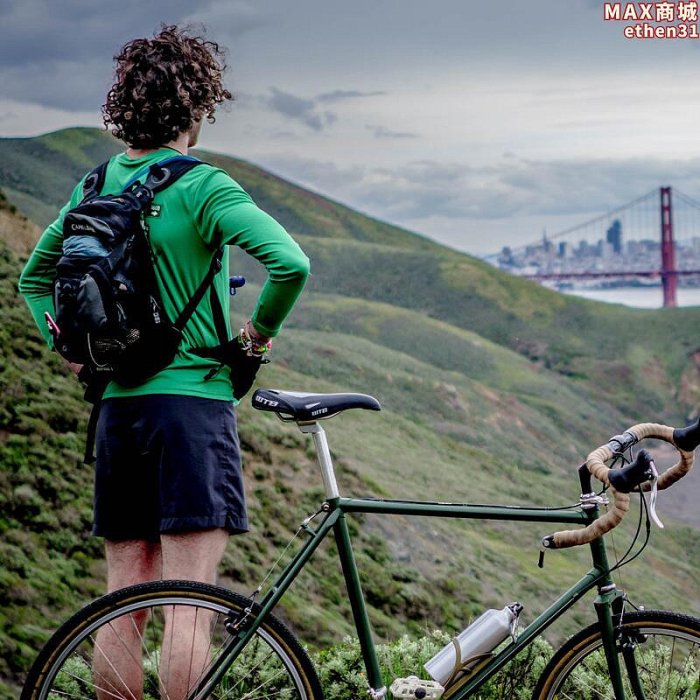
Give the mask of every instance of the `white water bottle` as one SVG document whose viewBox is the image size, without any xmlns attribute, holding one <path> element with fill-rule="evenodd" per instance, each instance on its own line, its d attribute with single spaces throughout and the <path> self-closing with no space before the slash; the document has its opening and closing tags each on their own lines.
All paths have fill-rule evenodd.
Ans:
<svg viewBox="0 0 700 700">
<path fill-rule="evenodd" d="M 487 610 L 423 666 L 432 678 L 444 686 L 455 679 L 459 673 L 468 670 L 480 661 L 509 636 L 514 634 L 519 614 L 523 608 L 521 604 L 514 602 L 500 610 L 492 609 Z"/>
</svg>

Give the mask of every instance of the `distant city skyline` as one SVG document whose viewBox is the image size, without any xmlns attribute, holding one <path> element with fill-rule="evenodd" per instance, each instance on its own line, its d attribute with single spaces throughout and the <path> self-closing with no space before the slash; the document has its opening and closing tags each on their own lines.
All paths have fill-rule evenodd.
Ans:
<svg viewBox="0 0 700 700">
<path fill-rule="evenodd" d="M 626 236 L 622 220 L 615 217 L 605 231 L 605 236 L 593 242 L 585 239 L 552 241 L 544 234 L 540 242 L 516 248 L 505 246 L 498 255 L 487 257 L 501 269 L 517 275 L 533 278 L 561 290 L 607 288 L 656 285 L 662 282 L 665 288 L 670 284 L 674 289 L 667 289 L 663 294 L 674 301 L 668 305 L 675 305 L 677 286 L 700 288 L 700 234 L 684 240 L 676 240 L 660 233 L 654 238 L 633 238 L 634 230 Z M 673 245 L 666 246 L 665 240 L 674 241 Z M 700 227 L 700 210 L 697 217 Z"/>
<path fill-rule="evenodd" d="M 696 125 L 700 91 L 697 80 L 698 42 L 687 39 L 626 39 L 624 21 L 606 21 L 600 0 L 491 0 L 487 3 L 440 0 L 429 5 L 417 0 L 359 0 L 351 4 L 299 0 L 292 4 L 278 0 L 201 0 L 196 5 L 182 0 L 124 1 L 116 5 L 70 0 L 0 0 L 0 137 L 30 136 L 72 125 L 101 126 L 99 109 L 112 79 L 111 57 L 127 39 L 152 33 L 162 21 L 204 23 L 210 37 L 229 48 L 228 83 L 238 99 L 202 133 L 202 147 L 247 159 L 281 176 L 370 215 L 411 229 L 464 251 L 480 255 L 534 240 L 544 228 L 553 235 L 659 186 L 674 186 L 700 200 L 700 152 Z"/>
<path fill-rule="evenodd" d="M 620 252 L 625 242 L 650 240 L 658 245 L 661 239 L 661 188 L 655 188 L 645 194 L 602 214 L 582 222 L 562 231 L 551 233 L 545 228 L 540 235 L 520 244 L 505 246 L 519 250 L 523 250 L 529 246 L 537 248 L 545 241 L 559 245 L 564 240 L 569 251 L 579 245 L 609 243 L 615 252 Z M 672 235 L 679 245 L 694 245 L 694 240 L 700 238 L 700 200 L 696 200 L 676 188 L 670 188 Z M 498 256 L 495 252 L 485 256 L 492 259 Z"/>
</svg>

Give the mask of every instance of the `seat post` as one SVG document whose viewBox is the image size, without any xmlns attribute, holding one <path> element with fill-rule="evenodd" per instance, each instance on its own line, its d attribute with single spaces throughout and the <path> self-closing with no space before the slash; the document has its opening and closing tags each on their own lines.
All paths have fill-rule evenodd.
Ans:
<svg viewBox="0 0 700 700">
<path fill-rule="evenodd" d="M 331 499 L 339 498 L 339 493 L 325 431 L 317 422 L 312 423 L 298 423 L 301 432 L 307 434 L 311 434 L 313 438 L 317 454 L 318 462 L 321 469 L 326 498 Z"/>
</svg>

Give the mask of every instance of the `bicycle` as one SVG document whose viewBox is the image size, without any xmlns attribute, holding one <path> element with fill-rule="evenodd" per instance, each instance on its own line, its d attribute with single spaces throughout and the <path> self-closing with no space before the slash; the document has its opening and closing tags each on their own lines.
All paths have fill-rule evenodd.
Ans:
<svg viewBox="0 0 700 700">
<path fill-rule="evenodd" d="M 610 566 L 603 536 L 623 519 L 633 490 L 652 492 L 651 505 L 640 495 L 648 521 L 655 518 L 654 503 L 657 490 L 670 486 L 693 467 L 693 451 L 700 442 L 700 421 L 681 430 L 650 423 L 636 425 L 592 452 L 578 470 L 582 494 L 576 508 L 549 508 L 341 497 L 325 433 L 319 422 L 349 409 L 380 410 L 379 401 L 364 394 L 314 394 L 258 389 L 251 400 L 256 408 L 272 412 L 314 438 L 326 499 L 318 511 L 305 519 L 299 529 L 309 536 L 258 602 L 219 587 L 184 581 L 164 581 L 137 585 L 101 597 L 68 620 L 45 645 L 28 675 L 21 700 L 57 700 L 61 698 L 159 698 L 174 675 L 187 673 L 187 700 L 238 698 L 289 698 L 320 700 L 324 695 L 310 658 L 290 631 L 272 615 L 274 608 L 325 537 L 334 533 L 365 667 L 369 698 L 382 700 L 388 693 L 379 665 L 345 515 L 362 513 L 566 524 L 584 526 L 543 537 L 543 551 L 589 543 L 593 567 L 517 635 L 488 654 L 456 664 L 447 687 L 412 676 L 396 680 L 390 689 L 394 697 L 459 699 L 469 697 L 589 591 L 597 589 L 595 607 L 597 622 L 574 635 L 553 655 L 532 692 L 534 700 L 583 697 L 577 683 L 589 672 L 596 677 L 596 686 L 585 691 L 588 697 L 605 699 L 700 698 L 700 620 L 676 612 L 630 609 L 625 594 L 615 586 L 610 574 L 630 558 L 631 549 L 614 565 Z M 188 634 L 207 629 L 208 648 L 196 658 L 193 643 L 189 663 L 170 668 L 170 650 L 183 639 L 175 630 L 178 618 L 187 621 Z M 648 437 L 663 440 L 677 448 L 679 462 L 659 476 L 649 453 L 642 449 L 634 460 L 626 458 L 634 445 Z M 117 667 L 116 657 L 133 648 L 139 649 Z M 598 494 L 591 487 L 592 474 L 605 486 Z M 608 493 L 613 497 L 612 509 L 601 515 Z"/>
</svg>

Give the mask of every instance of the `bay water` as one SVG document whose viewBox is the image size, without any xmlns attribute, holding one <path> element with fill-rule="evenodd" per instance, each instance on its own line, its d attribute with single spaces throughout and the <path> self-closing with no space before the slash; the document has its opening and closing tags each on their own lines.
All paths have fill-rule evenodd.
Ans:
<svg viewBox="0 0 700 700">
<path fill-rule="evenodd" d="M 565 293 L 601 302 L 620 304 L 632 307 L 643 308 L 661 308 L 663 304 L 663 293 L 661 287 L 622 287 L 607 289 L 577 289 L 565 290 Z M 679 307 L 700 306 L 700 288 L 677 288 L 677 299 Z"/>
</svg>

